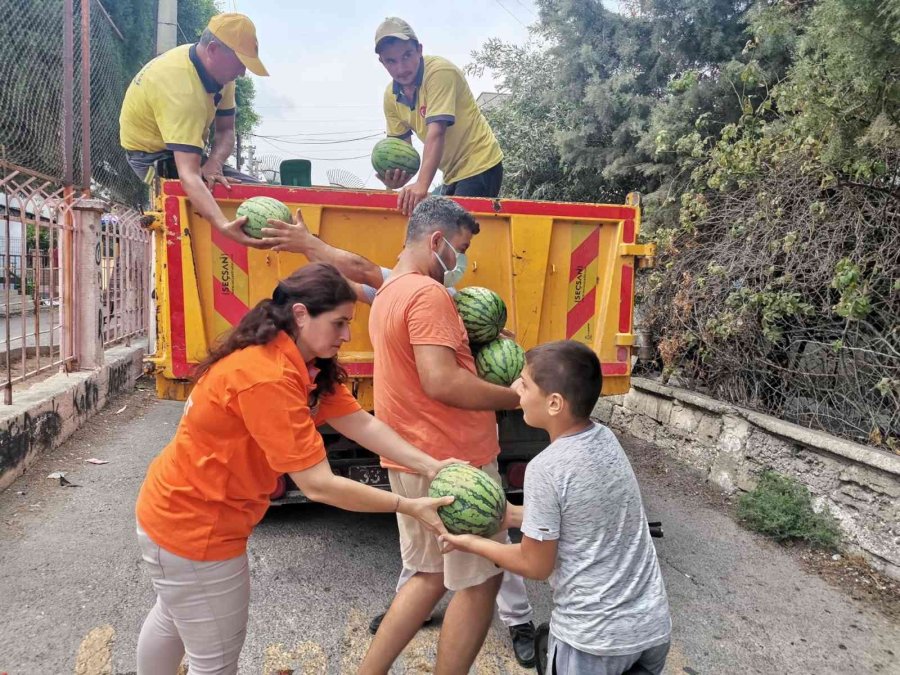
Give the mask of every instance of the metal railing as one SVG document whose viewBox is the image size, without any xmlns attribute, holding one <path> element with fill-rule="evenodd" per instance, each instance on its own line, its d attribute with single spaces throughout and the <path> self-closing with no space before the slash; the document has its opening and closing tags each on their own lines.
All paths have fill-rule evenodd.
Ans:
<svg viewBox="0 0 900 675">
<path fill-rule="evenodd" d="M 140 215 L 134 211 L 117 206 L 101 218 L 101 230 L 98 243 L 101 272 L 101 326 L 104 346 L 124 341 L 127 345 L 134 336 L 146 334 L 149 319 L 148 306 L 150 271 L 150 233 L 140 225 Z"/>
<path fill-rule="evenodd" d="M 72 360 L 71 255 L 74 232 L 70 198 L 58 182 L 50 177 L 0 161 L 0 207 L 2 214 L 0 225 L 0 249 L 3 263 L 0 299 L 0 367 L 3 371 L 4 403 L 12 403 L 12 385 L 44 371 L 64 367 Z"/>
<path fill-rule="evenodd" d="M 91 301 L 78 295 L 77 272 L 82 268 L 76 252 L 81 219 L 77 207 L 82 198 L 53 178 L 0 160 L 0 384 L 4 389 L 4 403 L 12 403 L 13 385 L 44 372 L 71 368 L 76 356 L 75 334 L 78 320 L 85 308 L 98 307 L 102 343 L 107 346 L 147 333 L 149 316 L 150 235 L 140 224 L 140 215 L 132 209 L 115 205 L 101 219 L 94 262 L 99 270 L 101 297 Z"/>
</svg>

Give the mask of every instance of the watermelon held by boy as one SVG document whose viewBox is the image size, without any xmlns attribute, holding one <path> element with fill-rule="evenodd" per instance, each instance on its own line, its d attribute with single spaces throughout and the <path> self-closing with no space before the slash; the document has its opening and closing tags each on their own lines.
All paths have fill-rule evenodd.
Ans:
<svg viewBox="0 0 900 675">
<path fill-rule="evenodd" d="M 416 149 L 409 143 L 398 138 L 389 137 L 383 139 L 376 144 L 372 152 L 371 158 L 373 167 L 379 175 L 384 176 L 386 171 L 394 169 L 400 169 L 411 175 L 418 172 L 420 165 L 420 156 Z"/>
<path fill-rule="evenodd" d="M 484 471 L 465 464 L 454 464 L 444 468 L 435 476 L 429 488 L 429 497 L 436 498 L 451 496 L 455 498 L 452 504 L 438 508 L 438 513 L 444 525 L 451 534 L 471 534 L 483 536 L 491 536 L 499 530 L 505 513 L 506 499 L 502 487 Z"/>
<path fill-rule="evenodd" d="M 507 318 L 507 308 L 500 295 L 488 288 L 474 286 L 461 289 L 454 296 L 454 301 L 467 332 L 470 344 L 476 345 L 488 343 L 496 339 L 500 332 L 505 326 Z"/>
<path fill-rule="evenodd" d="M 483 346 L 478 352 L 475 358 L 476 369 L 479 377 L 489 382 L 504 386 L 508 386 L 518 379 L 525 364 L 525 351 L 511 339 L 499 338 Z"/>
<path fill-rule="evenodd" d="M 273 219 L 290 223 L 292 219 L 291 211 L 284 203 L 274 198 L 263 196 L 256 196 L 248 199 L 241 203 L 237 210 L 237 217 L 248 217 L 247 221 L 243 227 L 244 232 L 249 236 L 258 239 L 262 238 L 261 230 L 269 226 L 266 220 Z"/>
</svg>

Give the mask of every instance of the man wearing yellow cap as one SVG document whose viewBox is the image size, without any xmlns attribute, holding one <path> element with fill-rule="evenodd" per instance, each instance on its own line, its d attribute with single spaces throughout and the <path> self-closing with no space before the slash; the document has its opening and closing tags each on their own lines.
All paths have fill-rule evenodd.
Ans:
<svg viewBox="0 0 900 675">
<path fill-rule="evenodd" d="M 238 172 L 225 164 L 235 145 L 235 80 L 249 70 L 256 75 L 267 76 L 268 72 L 259 59 L 255 27 L 249 18 L 241 14 L 225 13 L 213 17 L 197 44 L 181 45 L 153 59 L 135 76 L 125 95 L 120 116 L 120 140 L 130 166 L 140 178 L 146 179 L 149 171 L 161 160 L 173 160 L 184 189 L 194 208 L 223 234 L 247 246 L 266 246 L 243 233 L 244 218 L 228 222 L 209 190 L 217 183 L 230 187 L 229 182 L 256 181 L 253 177 Z M 215 121 L 215 138 L 208 157 L 204 155 L 210 127 Z"/>
<path fill-rule="evenodd" d="M 410 142 L 413 132 L 425 145 L 421 166 L 414 184 L 406 185 L 412 176 L 400 170 L 391 170 L 379 177 L 388 188 L 399 189 L 398 208 L 409 216 L 417 204 L 426 197 L 438 169 L 443 173 L 443 194 L 452 196 L 495 197 L 499 195 L 503 173 L 501 149 L 487 121 L 478 107 L 461 70 L 449 61 L 437 56 L 423 56 L 422 46 L 411 26 L 399 17 L 389 17 L 378 27 L 375 37 L 375 50 L 393 80 L 385 91 L 383 104 L 388 136 L 397 137 Z"/>
</svg>

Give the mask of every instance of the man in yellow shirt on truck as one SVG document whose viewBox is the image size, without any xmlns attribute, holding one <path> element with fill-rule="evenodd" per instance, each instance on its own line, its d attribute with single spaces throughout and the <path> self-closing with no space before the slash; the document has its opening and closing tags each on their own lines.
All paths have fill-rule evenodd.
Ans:
<svg viewBox="0 0 900 675">
<path fill-rule="evenodd" d="M 233 12 L 213 16 L 197 44 L 181 45 L 158 56 L 143 67 L 133 79 L 125 95 L 120 115 L 120 141 L 131 169 L 144 181 L 159 161 L 173 161 L 184 189 L 193 207 L 214 227 L 230 238 L 248 246 L 263 247 L 267 245 L 247 236 L 241 228 L 246 218 L 228 222 L 210 191 L 218 183 L 229 187 L 231 182 L 257 182 L 253 177 L 240 173 L 225 164 L 235 145 L 235 80 L 249 70 L 257 75 L 267 76 L 268 72 L 259 59 L 255 27 L 248 17 Z M 203 155 L 213 121 L 215 125 L 215 137 L 208 156 Z"/>
<path fill-rule="evenodd" d="M 378 26 L 375 38 L 375 50 L 392 79 L 385 92 L 383 104 L 388 136 L 400 138 L 410 143 L 413 132 L 425 146 L 421 165 L 416 181 L 408 186 L 411 175 L 401 170 L 389 170 L 380 178 L 390 189 L 399 189 L 398 208 L 406 215 L 410 215 L 417 204 L 427 196 L 438 169 L 443 173 L 443 194 L 448 196 L 495 197 L 499 195 L 503 176 L 502 151 L 487 121 L 478 106 L 461 70 L 449 61 L 439 56 L 423 55 L 422 46 L 411 26 L 404 19 L 389 17 Z"/>
</svg>

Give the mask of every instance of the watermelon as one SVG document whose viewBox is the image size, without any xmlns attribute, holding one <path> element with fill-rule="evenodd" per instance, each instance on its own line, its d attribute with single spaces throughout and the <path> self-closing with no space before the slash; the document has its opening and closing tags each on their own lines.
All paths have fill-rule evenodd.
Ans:
<svg viewBox="0 0 900 675">
<path fill-rule="evenodd" d="M 509 386 L 518 378 L 525 364 L 525 354 L 523 349 L 512 340 L 501 338 L 481 347 L 475 358 L 476 368 L 479 376 L 486 381 L 503 386 Z"/>
<path fill-rule="evenodd" d="M 248 236 L 258 239 L 262 238 L 261 229 L 268 227 L 267 220 L 274 219 L 290 223 L 292 219 L 291 211 L 285 204 L 274 198 L 263 196 L 257 196 L 248 199 L 241 203 L 237 210 L 237 217 L 247 216 L 248 220 L 243 229 Z"/>
<path fill-rule="evenodd" d="M 498 293 L 486 288 L 473 286 L 461 289 L 454 296 L 454 301 L 465 326 L 470 343 L 474 345 L 489 343 L 496 338 L 504 327 L 507 319 L 507 307 Z"/>
<path fill-rule="evenodd" d="M 453 534 L 473 534 L 483 536 L 491 536 L 499 530 L 505 513 L 506 501 L 502 487 L 484 471 L 465 464 L 454 464 L 444 468 L 435 476 L 429 488 L 429 497 L 436 498 L 450 495 L 455 498 L 454 503 L 439 508 L 438 513 L 447 530 Z"/>
<path fill-rule="evenodd" d="M 373 149 L 371 157 L 372 164 L 377 173 L 383 176 L 387 170 L 400 169 L 413 176 L 420 168 L 420 155 L 412 145 L 398 138 L 388 137 L 378 142 Z"/>
</svg>

